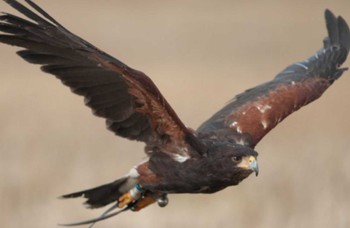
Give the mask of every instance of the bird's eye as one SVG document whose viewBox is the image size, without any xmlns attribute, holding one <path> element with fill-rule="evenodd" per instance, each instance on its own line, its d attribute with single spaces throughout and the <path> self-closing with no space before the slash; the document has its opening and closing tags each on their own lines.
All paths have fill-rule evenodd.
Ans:
<svg viewBox="0 0 350 228">
<path fill-rule="evenodd" d="M 235 162 L 239 162 L 243 159 L 242 158 L 241 156 L 236 156 L 232 157 L 232 160 Z"/>
</svg>

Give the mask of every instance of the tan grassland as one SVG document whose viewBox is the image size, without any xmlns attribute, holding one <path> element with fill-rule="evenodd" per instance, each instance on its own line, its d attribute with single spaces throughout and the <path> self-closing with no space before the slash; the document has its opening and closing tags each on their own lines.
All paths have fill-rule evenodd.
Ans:
<svg viewBox="0 0 350 228">
<path fill-rule="evenodd" d="M 346 0 L 246 1 L 211 1 L 193 0 L 185 1 L 127 0 L 70 0 L 51 1 L 37 0 L 35 1 L 70 30 L 131 66 L 144 72 L 152 78 L 186 125 L 196 128 L 236 94 L 272 78 L 289 64 L 309 57 L 320 48 L 326 33 L 323 16 L 323 10 L 327 7 L 350 22 L 350 1 Z M 57 223 L 81 220 L 98 216 L 103 210 L 87 210 L 82 205 L 83 200 L 58 200 L 59 195 L 109 182 L 125 174 L 135 164 L 145 157 L 142 143 L 132 142 L 116 137 L 106 130 L 102 119 L 94 117 L 88 108 L 84 107 L 82 98 L 73 94 L 52 76 L 42 73 L 37 66 L 26 63 L 15 55 L 15 48 L 0 44 L 0 226 L 8 228 L 23 228 L 56 227 Z M 179 227 L 292 228 L 345 228 L 350 226 L 350 72 L 346 72 L 320 99 L 289 117 L 260 142 L 256 149 L 259 153 L 260 174 L 257 178 L 253 175 L 236 187 L 231 187 L 213 195 L 171 195 L 169 205 L 163 209 L 155 205 L 137 213 L 129 212 L 99 224 L 95 227 L 175 228 Z M 0 11 L 14 11 L 0 0 Z"/>
</svg>

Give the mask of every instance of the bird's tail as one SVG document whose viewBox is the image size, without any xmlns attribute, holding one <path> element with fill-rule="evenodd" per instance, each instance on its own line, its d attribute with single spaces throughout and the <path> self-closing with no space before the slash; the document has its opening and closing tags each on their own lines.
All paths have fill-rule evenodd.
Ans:
<svg viewBox="0 0 350 228">
<path fill-rule="evenodd" d="M 136 185 L 137 180 L 128 176 L 126 176 L 115 181 L 104 185 L 99 186 L 94 188 L 81 191 L 67 194 L 60 197 L 65 199 L 69 198 L 73 198 L 82 197 L 86 198 L 85 204 L 90 208 L 97 208 L 105 206 L 113 202 L 118 201 L 119 197 L 126 193 Z"/>
</svg>

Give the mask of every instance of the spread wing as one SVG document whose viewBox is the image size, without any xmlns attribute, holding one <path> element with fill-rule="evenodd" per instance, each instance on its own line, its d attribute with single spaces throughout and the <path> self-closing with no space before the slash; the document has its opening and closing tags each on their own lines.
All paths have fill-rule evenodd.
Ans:
<svg viewBox="0 0 350 228">
<path fill-rule="evenodd" d="M 341 16 L 336 18 L 329 10 L 325 10 L 325 14 L 328 36 L 324 41 L 324 47 L 313 56 L 304 61 L 293 64 L 289 66 L 270 81 L 248 90 L 236 96 L 232 101 L 199 127 L 197 132 L 200 137 L 215 138 L 222 140 L 230 140 L 254 148 L 257 143 L 272 129 L 280 122 L 289 115 L 300 108 L 319 98 L 332 83 L 342 75 L 346 68 L 339 68 L 341 64 L 345 61 L 350 47 L 350 34 L 348 26 Z"/>
<path fill-rule="evenodd" d="M 31 20 L 27 20 L 8 13 L 0 14 L 0 42 L 25 48 L 17 53 L 28 62 L 42 65 L 41 69 L 45 72 L 55 75 L 76 94 L 84 96 L 86 105 L 90 107 L 95 115 L 106 119 L 107 127 L 117 135 L 133 140 L 143 141 L 150 147 L 172 143 L 179 147 L 188 147 L 196 144 L 196 139 L 191 132 L 187 129 L 151 80 L 143 73 L 133 69 L 70 32 L 30 0 L 25 1 L 40 14 L 32 11 L 16 1 L 12 0 L 6 0 L 7 3 Z"/>
</svg>

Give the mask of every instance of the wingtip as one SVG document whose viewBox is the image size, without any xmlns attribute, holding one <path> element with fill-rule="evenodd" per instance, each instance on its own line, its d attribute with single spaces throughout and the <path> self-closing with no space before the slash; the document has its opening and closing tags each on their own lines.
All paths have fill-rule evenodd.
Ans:
<svg viewBox="0 0 350 228">
<path fill-rule="evenodd" d="M 330 44 L 339 44 L 339 33 L 337 19 L 333 13 L 328 9 L 326 9 L 324 14 L 328 33 L 328 37 L 330 42 Z"/>
<path fill-rule="evenodd" d="M 331 10 L 330 11 L 327 7 L 324 12 L 324 14 L 327 21 L 327 18 L 334 17 L 335 17 Z"/>
<path fill-rule="evenodd" d="M 340 16 L 336 17 L 332 12 L 331 10 L 327 9 L 325 9 L 324 15 L 325 17 L 328 34 L 329 44 L 332 45 L 339 45 L 343 47 L 348 51 L 349 51 L 350 47 L 350 32 L 349 27 L 345 20 Z"/>
<path fill-rule="evenodd" d="M 337 19 L 339 29 L 340 43 L 343 46 L 349 51 L 350 49 L 350 30 L 348 25 L 346 21 L 340 16 Z"/>
<path fill-rule="evenodd" d="M 327 8 L 326 8 L 324 13 L 325 13 L 326 18 L 327 16 L 327 15 L 335 17 L 331 10 Z"/>
</svg>

